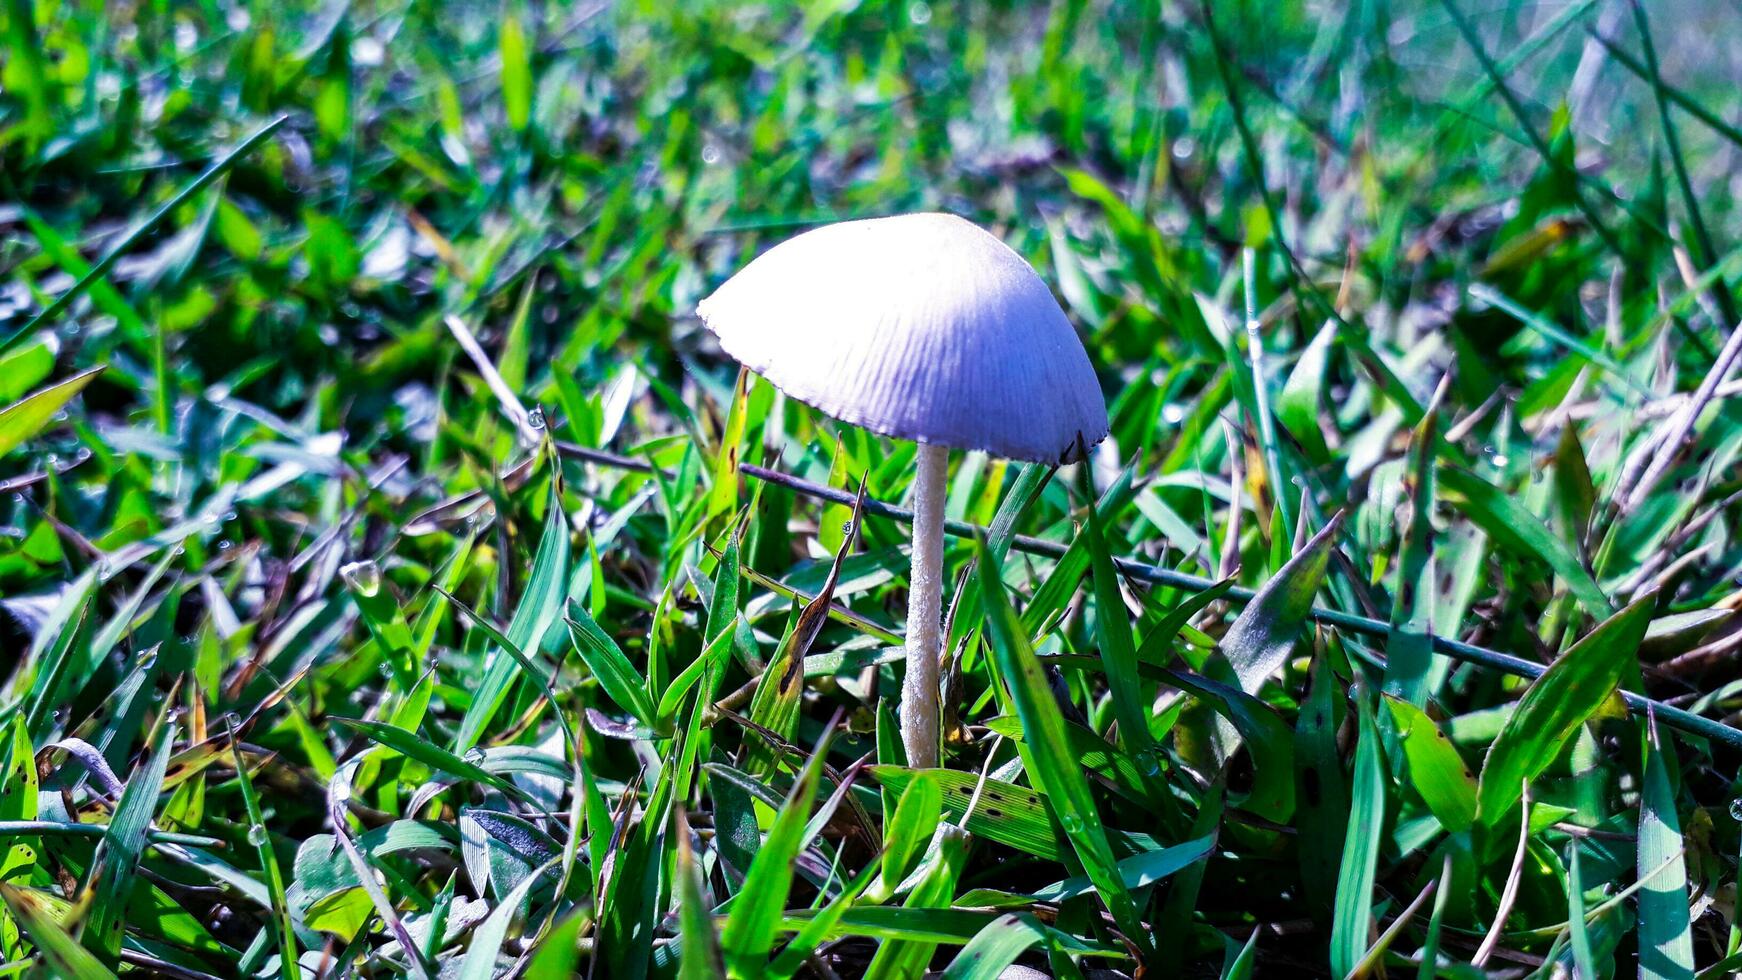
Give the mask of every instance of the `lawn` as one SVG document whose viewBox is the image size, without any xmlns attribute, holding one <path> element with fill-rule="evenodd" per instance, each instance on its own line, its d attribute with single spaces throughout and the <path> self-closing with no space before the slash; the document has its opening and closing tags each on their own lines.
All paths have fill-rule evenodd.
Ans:
<svg viewBox="0 0 1742 980">
<path fill-rule="evenodd" d="M 1720 977 L 1741 970 L 1742 727 L 1742 274 L 1739 12 L 1709 0 L 1361 0 L 1353 3 L 1166 0 L 487 3 L 275 0 L 130 3 L 6 0 L 0 102 L 0 977 L 651 977 Z M 955 451 L 931 494 L 927 450 L 830 418 L 727 355 L 697 305 L 771 246 L 832 221 L 944 210 L 980 225 L 1034 267 L 1082 343 L 1111 433 L 1065 466 Z M 910 616 L 941 586 L 940 739 L 917 736 L 904 697 Z M 784 354 L 815 361 L 888 298 L 831 262 L 854 301 L 800 325 Z M 938 576 L 912 574 L 910 555 L 939 498 L 947 522 Z M 1041 420 L 1056 391 L 1019 406 Z"/>
</svg>

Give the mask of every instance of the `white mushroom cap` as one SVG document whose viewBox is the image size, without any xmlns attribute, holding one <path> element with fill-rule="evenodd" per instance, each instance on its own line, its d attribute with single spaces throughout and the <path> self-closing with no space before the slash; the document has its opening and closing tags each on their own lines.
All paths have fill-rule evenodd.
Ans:
<svg viewBox="0 0 1742 980">
<path fill-rule="evenodd" d="M 756 258 L 699 305 L 697 312 L 727 352 L 789 395 L 836 418 L 884 435 L 1015 459 L 1054 463 L 1073 458 L 1079 435 L 1086 446 L 1101 441 L 1110 428 L 1102 393 L 1084 348 L 1046 284 L 1024 260 L 991 234 L 953 214 L 925 213 L 831 224 L 793 237 Z"/>
</svg>

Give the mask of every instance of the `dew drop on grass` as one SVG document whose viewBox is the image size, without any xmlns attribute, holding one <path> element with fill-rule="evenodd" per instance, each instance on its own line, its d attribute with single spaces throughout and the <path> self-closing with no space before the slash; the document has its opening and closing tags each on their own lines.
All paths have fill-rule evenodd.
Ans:
<svg viewBox="0 0 1742 980">
<path fill-rule="evenodd" d="M 247 839 L 250 844 L 256 847 L 262 847 L 266 845 L 268 841 L 268 834 L 266 829 L 262 824 L 256 823 L 250 826 L 247 832 Z"/>
<path fill-rule="evenodd" d="M 1736 798 L 1731 801 L 1729 805 L 1729 812 L 1732 819 L 1742 822 L 1742 798 Z"/>
<path fill-rule="evenodd" d="M 532 429 L 541 430 L 546 426 L 546 419 L 542 407 L 535 407 L 528 413 L 527 423 Z"/>
<path fill-rule="evenodd" d="M 379 566 L 373 561 L 365 560 L 346 564 L 340 568 L 340 573 L 350 588 L 367 598 L 377 594 L 380 588 L 381 578 Z"/>
<path fill-rule="evenodd" d="M 1150 748 L 1137 753 L 1136 760 L 1141 771 L 1148 776 L 1159 776 L 1162 770 L 1161 762 L 1158 753 Z"/>
<path fill-rule="evenodd" d="M 1085 828 L 1085 824 L 1081 817 L 1073 813 L 1068 814 L 1060 814 L 1058 818 L 1060 824 L 1067 834 L 1073 834 L 1081 833 Z"/>
<path fill-rule="evenodd" d="M 474 766 L 481 766 L 486 760 L 486 754 L 484 749 L 478 746 L 474 746 L 466 750 L 462 758 L 467 763 Z"/>
</svg>

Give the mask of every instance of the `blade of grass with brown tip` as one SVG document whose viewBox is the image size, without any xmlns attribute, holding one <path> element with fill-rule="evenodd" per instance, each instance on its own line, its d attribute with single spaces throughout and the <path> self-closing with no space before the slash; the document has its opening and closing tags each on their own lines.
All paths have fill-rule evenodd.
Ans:
<svg viewBox="0 0 1742 980">
<path fill-rule="evenodd" d="M 862 479 L 849 527 L 833 560 L 827 577 L 814 598 L 805 604 L 791 630 L 764 672 L 753 695 L 749 715 L 751 721 L 789 740 L 796 729 L 805 683 L 804 662 L 810 648 L 826 622 L 843 564 L 853 546 L 862 516 L 865 485 Z M 744 768 L 756 775 L 769 776 L 775 771 L 780 754 L 762 738 L 750 738 L 746 743 Z"/>
</svg>

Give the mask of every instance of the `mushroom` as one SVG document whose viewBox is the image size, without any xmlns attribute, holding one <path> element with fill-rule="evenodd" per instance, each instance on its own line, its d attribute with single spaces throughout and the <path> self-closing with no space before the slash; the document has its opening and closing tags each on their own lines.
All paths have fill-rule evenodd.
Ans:
<svg viewBox="0 0 1742 980">
<path fill-rule="evenodd" d="M 1008 459 L 1055 464 L 1072 461 L 1081 446 L 1094 445 L 1108 434 L 1108 420 L 1101 390 L 1084 348 L 1048 287 L 1028 263 L 993 235 L 960 217 L 941 212 L 832 223 L 789 239 L 760 255 L 699 304 L 697 312 L 725 351 L 792 397 L 846 423 L 918 444 L 901 726 L 909 765 L 928 768 L 938 765 L 943 536 L 948 450 L 980 450 Z"/>
</svg>

